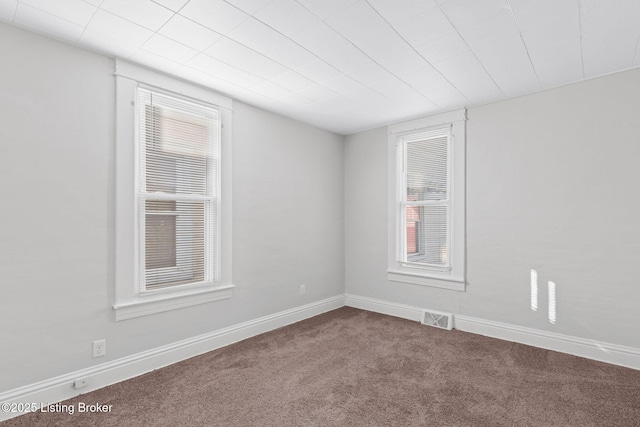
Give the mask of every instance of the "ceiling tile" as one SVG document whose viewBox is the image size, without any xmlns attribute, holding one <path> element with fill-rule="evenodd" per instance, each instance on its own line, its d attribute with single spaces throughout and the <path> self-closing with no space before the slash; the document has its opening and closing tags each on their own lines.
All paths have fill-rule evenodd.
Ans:
<svg viewBox="0 0 640 427">
<path fill-rule="evenodd" d="M 138 63 L 164 72 L 173 73 L 181 64 L 150 52 L 142 49 L 138 49 L 137 51 L 132 54 L 129 58 L 133 61 Z"/>
<path fill-rule="evenodd" d="M 321 21 L 310 12 L 294 0 L 274 0 L 252 16 L 285 35 L 292 38 L 295 34 L 300 34 L 306 30 L 304 29 L 311 28 L 316 25 Z"/>
<path fill-rule="evenodd" d="M 393 78 L 387 79 L 377 82 L 373 88 L 375 90 L 394 102 L 405 103 L 413 103 L 422 102 L 430 104 L 426 99 L 426 98 L 405 82 L 404 82 L 394 77 Z"/>
<path fill-rule="evenodd" d="M 270 81 L 267 81 L 254 86 L 251 89 L 252 91 L 268 98 L 278 100 L 285 97 L 292 95 L 293 93 L 289 90 Z"/>
<path fill-rule="evenodd" d="M 491 100 L 498 99 L 503 96 L 501 92 L 481 65 L 476 58 L 471 52 L 466 52 L 446 60 L 432 65 L 445 76 L 449 82 L 465 96 L 474 105 Z"/>
<path fill-rule="evenodd" d="M 253 50 L 237 42 L 226 37 L 225 36 L 204 51 L 204 53 L 225 63 L 240 69 L 248 71 L 265 78 L 270 79 L 286 72 L 288 68 Z"/>
<path fill-rule="evenodd" d="M 176 13 L 158 32 L 158 33 L 192 48 L 201 51 L 207 48 L 223 36 L 207 28 Z"/>
<path fill-rule="evenodd" d="M 440 6 L 445 14 L 451 21 L 454 26 L 459 30 L 468 26 L 482 21 L 509 9 L 507 0 L 450 0 Z"/>
<path fill-rule="evenodd" d="M 6 1 L 0 2 L 0 18 L 8 21 L 12 21 L 17 7 L 17 0 L 8 0 Z"/>
<path fill-rule="evenodd" d="M 252 17 L 251 16 L 226 35 L 228 37 L 238 42 L 255 50 L 265 53 L 275 48 L 278 44 L 286 42 L 292 43 L 290 39 L 275 30 L 262 22 Z"/>
<path fill-rule="evenodd" d="M 270 50 L 266 54 L 275 61 L 291 69 L 296 69 L 317 59 L 317 57 L 307 50 L 289 39 L 286 39 L 276 45 Z"/>
<path fill-rule="evenodd" d="M 203 54 L 199 54 L 184 65 L 202 72 L 229 82 L 241 87 L 250 88 L 265 82 L 265 79 L 255 75 L 231 66 L 207 55 Z"/>
<path fill-rule="evenodd" d="M 458 33 L 453 33 L 435 40 L 416 47 L 416 49 L 422 56 L 426 60 L 431 64 L 443 61 L 469 51 L 468 46 Z"/>
<path fill-rule="evenodd" d="M 370 50 L 367 52 L 375 62 L 395 76 L 399 76 L 407 71 L 428 65 L 422 56 L 411 48 L 403 44 L 399 44 L 398 47 L 389 51 L 377 52 Z M 363 49 L 367 49 L 365 46 Z"/>
<path fill-rule="evenodd" d="M 242 91 L 248 91 L 246 89 L 214 76 L 196 69 L 182 65 L 173 74 L 188 81 L 189 81 L 208 87 L 214 88 L 217 93 L 236 94 Z"/>
<path fill-rule="evenodd" d="M 321 83 L 325 81 L 330 80 L 342 75 L 342 73 L 330 65 L 320 59 L 316 59 L 296 69 L 296 72 L 312 80 L 317 83 Z"/>
<path fill-rule="evenodd" d="M 548 88 L 575 81 L 583 78 L 581 46 L 579 24 L 576 19 L 572 26 L 567 22 L 560 22 L 554 25 L 537 28 L 532 27 L 522 34 L 540 82 L 544 88 Z"/>
<path fill-rule="evenodd" d="M 633 66 L 640 32 L 638 21 L 640 14 L 640 3 L 636 0 L 620 0 L 614 1 L 592 0 L 582 0 L 581 8 L 582 45 L 585 77 L 590 77 L 628 68 Z"/>
<path fill-rule="evenodd" d="M 337 114 L 339 114 L 338 111 L 341 107 L 342 97 L 334 96 L 321 99 L 317 101 L 312 102 L 304 106 L 305 109 L 314 113 L 320 116 L 323 116 L 329 118 Z"/>
<path fill-rule="evenodd" d="M 137 48 L 153 35 L 151 31 L 141 26 L 115 15 L 100 9 L 98 9 L 93 17 L 86 27 L 86 31 L 104 35 L 110 38 L 124 43 L 128 43 L 133 47 Z"/>
<path fill-rule="evenodd" d="M 295 93 L 293 93 L 289 95 L 279 99 L 279 101 L 286 104 L 290 106 L 300 107 L 308 104 L 312 101 L 305 97 Z"/>
<path fill-rule="evenodd" d="M 389 102 L 388 99 L 381 94 L 370 88 L 363 85 L 359 88 L 347 94 L 345 94 L 353 103 L 358 105 L 362 108 L 369 108 L 374 105 L 383 105 Z"/>
<path fill-rule="evenodd" d="M 424 64 L 414 68 L 408 68 L 396 71 L 395 75 L 400 79 L 413 87 L 417 88 L 423 84 L 429 82 L 434 79 L 440 79 L 442 76 L 437 70 L 430 65 Z"/>
<path fill-rule="evenodd" d="M 314 102 L 329 98 L 335 97 L 336 93 L 322 85 L 318 84 L 308 87 L 296 92 L 296 93 L 309 99 Z"/>
<path fill-rule="evenodd" d="M 85 26 L 89 21 L 95 12 L 97 8 L 81 0 L 58 0 L 54 2 L 50 0 L 21 0 L 20 3 L 41 10 L 57 17 L 81 26 Z"/>
<path fill-rule="evenodd" d="M 391 31 L 380 35 L 373 36 L 373 37 L 356 42 L 356 46 L 376 63 L 388 63 L 399 55 L 399 52 L 408 52 L 412 50 L 410 46 L 399 36 L 395 32 Z M 414 51 L 412 55 L 416 55 Z M 409 58 L 414 60 L 416 58 Z"/>
<path fill-rule="evenodd" d="M 357 43 L 363 40 L 384 39 L 388 36 L 394 33 L 389 24 L 365 1 L 359 1 L 346 8 L 337 15 L 332 17 L 326 21 L 328 25 L 353 43 Z"/>
<path fill-rule="evenodd" d="M 75 41 L 79 38 L 83 31 L 83 27 L 35 8 L 23 4 L 19 4 L 14 15 L 14 23 L 40 31 L 53 33 L 59 38 Z"/>
<path fill-rule="evenodd" d="M 305 28 L 299 32 L 293 34 L 291 38 L 302 46 L 320 57 L 351 45 L 344 38 L 329 27 L 324 22 L 318 21 L 318 22 Z"/>
<path fill-rule="evenodd" d="M 169 9 L 174 12 L 178 12 L 189 0 L 152 0 L 152 1 Z"/>
<path fill-rule="evenodd" d="M 103 52 L 108 55 L 111 55 L 115 57 L 128 58 L 135 53 L 142 43 L 142 42 L 136 44 L 119 39 L 113 38 L 106 34 L 89 29 L 85 29 L 78 41 L 83 45 L 96 50 Z"/>
<path fill-rule="evenodd" d="M 135 1 L 125 0 L 104 0 L 101 5 L 100 8 L 151 30 L 156 31 L 166 22 L 171 18 L 173 12 L 149 0 L 139 0 Z"/>
<path fill-rule="evenodd" d="M 317 83 L 309 79 L 294 71 L 288 71 L 270 80 L 271 81 L 293 92 L 296 92 L 305 88 L 312 86 Z"/>
<path fill-rule="evenodd" d="M 512 89 L 526 87 L 536 87 L 542 89 L 537 83 L 537 77 L 525 46 L 521 39 L 520 34 L 510 11 L 504 10 L 502 12 L 487 19 L 480 23 L 466 27 L 459 32 L 481 63 L 501 89 L 510 97 Z M 508 66 L 505 66 L 506 62 L 505 58 L 508 58 Z"/>
<path fill-rule="evenodd" d="M 420 14 L 426 11 L 437 7 L 437 3 L 433 0 L 396 0 L 392 1 L 384 0 L 367 0 L 388 22 L 395 25 L 412 17 Z"/>
<path fill-rule="evenodd" d="M 358 69 L 347 74 L 366 86 L 370 86 L 374 84 L 379 81 L 389 78 L 394 76 L 390 72 L 381 67 L 376 64 L 376 65 L 369 66 Z"/>
<path fill-rule="evenodd" d="M 434 76 L 419 82 L 412 82 L 414 87 L 440 108 L 444 110 L 449 110 L 454 108 L 458 108 L 469 104 L 469 100 L 464 97 L 460 92 L 443 77 Z"/>
<path fill-rule="evenodd" d="M 254 14 L 269 4 L 273 0 L 224 0 L 228 3 L 250 15 Z"/>
<path fill-rule="evenodd" d="M 414 46 L 418 46 L 456 32 L 449 21 L 439 8 L 435 8 L 416 15 L 396 25 L 395 28 L 407 42 Z"/>
<path fill-rule="evenodd" d="M 509 0 L 509 4 L 516 20 L 518 27 L 522 32 L 526 32 L 548 26 L 555 26 L 563 24 L 572 25 L 579 22 L 579 2 L 573 1 L 543 0 Z"/>
<path fill-rule="evenodd" d="M 352 94 L 360 90 L 367 89 L 364 85 L 350 77 L 346 75 L 344 75 L 325 82 L 322 84 L 329 89 L 341 95 L 347 95 Z"/>
<path fill-rule="evenodd" d="M 155 34 L 140 47 L 146 51 L 165 58 L 170 59 L 175 62 L 183 63 L 194 57 L 199 52 L 173 40 L 158 34 Z"/>
<path fill-rule="evenodd" d="M 231 5 L 221 0 L 191 0 L 180 10 L 180 14 L 212 30 L 225 35 L 235 28 L 247 19 L 248 15 Z"/>
<path fill-rule="evenodd" d="M 323 57 L 323 59 L 341 72 L 346 73 L 371 65 L 375 65 L 375 62 L 356 47 L 350 44 Z"/>
<path fill-rule="evenodd" d="M 315 15 L 324 20 L 339 13 L 347 7 L 360 0 L 296 0 Z"/>
<path fill-rule="evenodd" d="M 539 80 L 543 88 L 548 88 L 583 79 L 582 54 L 580 27 L 580 7 L 579 2 L 562 2 L 555 0 L 509 0 L 515 21 L 520 31 Z"/>
</svg>

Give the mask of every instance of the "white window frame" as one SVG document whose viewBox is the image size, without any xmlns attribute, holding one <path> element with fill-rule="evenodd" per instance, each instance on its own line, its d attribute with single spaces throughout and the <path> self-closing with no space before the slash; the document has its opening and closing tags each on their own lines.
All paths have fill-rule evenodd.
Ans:
<svg viewBox="0 0 640 427">
<path fill-rule="evenodd" d="M 190 268 L 192 261 L 186 246 L 182 245 L 177 246 L 176 266 L 150 269 L 141 267 L 144 263 L 145 241 L 141 233 L 145 228 L 146 216 L 137 211 L 136 216 L 139 222 L 136 228 L 136 237 L 139 251 L 137 259 L 136 271 L 138 271 L 137 281 L 141 294 L 176 290 L 175 287 L 147 290 L 145 285 L 153 285 L 154 279 L 145 278 L 145 273 L 151 270 L 158 273 L 155 279 L 156 283 L 171 276 L 176 280 L 187 280 L 194 276 Z M 213 193 L 217 196 L 187 195 L 183 192 L 178 192 L 178 194 L 165 196 L 165 200 L 178 201 L 210 201 L 214 217 L 220 218 L 220 206 L 217 202 L 218 197 L 221 193 L 220 188 L 220 175 L 215 179 L 216 187 Z M 135 144 L 140 160 L 136 163 L 138 175 L 137 173 L 136 209 L 140 209 L 142 200 L 157 200 L 160 196 L 156 194 L 150 194 L 140 188 L 140 183 L 145 181 L 143 170 L 139 165 L 144 164 L 145 150 L 141 148 L 139 139 Z M 142 90 L 183 100 L 197 104 L 194 99 L 184 97 L 142 84 L 137 84 L 136 92 Z M 211 245 L 213 237 L 210 233 L 205 238 L 205 256 L 210 258 L 211 252 L 220 254 L 219 239 L 214 240 L 217 244 L 214 250 Z M 218 260 L 214 259 L 208 262 L 205 276 L 210 276 L 218 272 Z M 216 111 L 218 115 L 218 125 L 215 133 L 221 136 L 221 110 L 215 106 L 208 104 L 202 106 Z M 174 212 L 170 213 L 176 216 L 176 229 L 185 228 L 185 224 L 181 222 L 181 216 Z M 136 136 L 140 138 L 140 129 L 145 129 L 142 117 L 138 117 Z M 219 141 L 215 152 L 210 153 L 218 162 L 221 158 Z M 216 222 L 217 226 L 214 231 L 215 235 L 220 235 L 220 222 Z M 206 285 L 203 283 L 197 284 L 179 285 L 183 287 L 189 286 L 193 287 Z M 176 184 L 179 189 L 181 180 L 177 180 Z M 212 174 L 210 166 L 207 174 Z M 217 277 L 211 277 L 214 279 L 209 281 L 217 281 Z M 208 180 L 213 179 L 209 175 Z"/>
<path fill-rule="evenodd" d="M 451 112 L 400 123 L 388 126 L 388 239 L 388 267 L 387 272 L 389 281 L 442 288 L 465 292 L 466 274 L 465 186 L 466 152 L 466 109 Z M 450 127 L 451 131 L 449 141 L 449 218 L 450 222 L 448 263 L 447 267 L 414 265 L 403 261 L 402 251 L 406 249 L 403 239 L 404 216 L 401 212 L 404 207 L 404 199 L 403 195 L 406 191 L 405 175 L 403 171 L 404 149 L 403 136 L 442 128 Z"/>
<path fill-rule="evenodd" d="M 231 156 L 232 100 L 211 91 L 124 61 L 116 60 L 116 240 L 115 313 L 116 321 L 162 312 L 228 298 L 232 296 L 231 257 Z M 136 141 L 136 99 L 138 86 L 148 89 L 154 88 L 161 92 L 172 93 L 178 96 L 216 106 L 219 110 L 221 123 L 220 144 L 220 171 L 219 190 L 216 194 L 219 212 L 218 233 L 218 259 L 212 261 L 217 263 L 217 277 L 215 281 L 190 285 L 170 287 L 150 291 L 142 289 L 139 282 L 137 262 L 140 248 L 138 239 L 137 196 L 138 189 L 136 182 L 138 164 Z"/>
</svg>

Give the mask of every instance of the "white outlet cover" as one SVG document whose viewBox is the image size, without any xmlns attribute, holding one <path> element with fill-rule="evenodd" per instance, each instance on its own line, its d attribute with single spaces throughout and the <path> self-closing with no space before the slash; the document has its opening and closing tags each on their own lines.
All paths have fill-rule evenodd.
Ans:
<svg viewBox="0 0 640 427">
<path fill-rule="evenodd" d="M 94 341 L 93 344 L 93 356 L 94 358 L 98 357 L 102 357 L 106 355 L 106 340 L 102 340 Z"/>
</svg>

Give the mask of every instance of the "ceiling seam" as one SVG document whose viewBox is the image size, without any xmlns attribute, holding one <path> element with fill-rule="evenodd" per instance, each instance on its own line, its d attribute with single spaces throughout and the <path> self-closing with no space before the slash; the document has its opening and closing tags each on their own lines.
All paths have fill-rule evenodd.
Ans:
<svg viewBox="0 0 640 427">
<path fill-rule="evenodd" d="M 261 23 L 276 33 L 290 41 L 304 50 L 316 58 L 332 68 L 337 72 L 342 73 L 342 72 L 327 62 L 322 58 L 299 43 L 283 33 L 274 28 L 270 25 L 254 16 L 241 9 L 227 0 L 222 0 L 226 3 L 249 17 L 249 19 L 253 19 Z M 261 55 L 277 64 L 282 66 L 290 71 L 295 73 L 300 76 L 308 80 L 313 82 L 315 85 L 319 85 L 330 91 L 339 95 L 339 94 L 322 84 L 322 82 L 317 81 L 302 74 L 295 69 L 288 66 L 272 58 L 267 56 L 260 52 L 228 36 L 223 34 L 222 36 L 227 38 Z M 257 77 L 263 78 L 267 82 L 269 82 L 286 90 L 287 90 L 293 94 L 297 94 L 297 93 L 289 89 L 263 77 L 255 75 Z M 316 102 L 322 101 L 324 99 L 316 100 L 310 100 L 310 103 L 305 105 L 310 105 Z M 206 54 L 207 53 L 202 52 L 203 54 L 212 58 L 218 60 L 218 59 Z M 265 5 L 256 12 L 257 13 L 263 9 L 268 5 Z M 227 64 L 232 67 L 238 69 L 237 67 Z M 215 42 L 209 47 L 213 46 L 217 42 Z M 259 95 L 259 93 L 251 91 Z M 248 73 L 247 71 L 241 70 L 243 71 Z M 274 100 L 277 102 L 279 100 Z M 249 73 L 253 75 L 255 74 Z"/>
<path fill-rule="evenodd" d="M 307 52 L 339 73 L 343 76 L 357 83 L 388 100 L 396 104 L 397 103 L 378 91 L 372 87 L 366 84 L 355 79 L 351 76 L 343 72 L 328 62 L 326 60 L 291 38 L 285 34 L 279 31 L 270 25 L 254 16 L 241 9 L 225 0 L 222 0 L 226 3 L 259 22 L 263 24 L 275 32 L 287 39 Z M 336 92 L 322 83 L 305 76 L 297 71 L 296 69 L 287 66 L 271 58 L 267 57 L 273 61 L 295 73 L 313 82 L 317 85 L 321 86 L 337 95 L 346 97 L 348 99 L 356 101 L 356 100 L 346 95 Z M 330 29 L 352 45 L 354 44 L 351 42 L 334 29 L 318 16 L 296 0 L 297 5 L 298 4 L 318 19 L 319 21 L 323 23 Z M 304 107 L 312 105 L 318 102 L 322 101 L 326 98 L 318 100 L 311 100 L 312 102 L 303 105 Z M 228 38 L 266 57 L 266 55 L 261 54 L 250 47 L 243 44 L 231 38 L 227 37 Z M 285 88 L 282 86 L 269 80 L 266 80 L 276 85 Z M 298 94 L 295 92 L 290 90 L 294 94 Z M 203 54 L 213 58 L 205 53 Z M 363 51 L 362 53 L 368 57 Z M 274 101 L 279 102 L 278 99 Z M 385 68 L 383 67 L 378 64 L 380 67 Z M 374 62 L 373 59 L 369 58 Z M 283 104 L 288 106 L 288 104 Z M 230 64 L 226 64 L 230 66 Z M 257 92 L 251 91 L 255 93 Z M 225 35 L 222 36 L 226 37 Z"/>
<path fill-rule="evenodd" d="M 636 60 L 638 56 L 638 49 L 640 45 L 640 34 L 636 42 L 636 47 L 634 53 L 633 61 L 631 65 L 633 67 L 636 62 Z"/>
<path fill-rule="evenodd" d="M 418 91 L 412 86 L 372 58 L 351 41 L 321 18 L 297 0 L 295 0 L 299 5 L 312 14 L 328 27 L 330 29 L 368 58 L 374 63 L 394 77 L 412 89 L 421 96 L 438 108 L 442 108 Z M 374 92 L 395 104 L 396 104 L 402 107 L 402 104 L 398 103 L 370 86 L 353 78 L 334 67 L 334 68 L 345 76 L 368 88 Z"/>
<path fill-rule="evenodd" d="M 101 10 L 101 7 L 104 0 L 101 0 L 99 5 L 97 5 L 92 15 L 87 22 L 84 27 L 83 30 L 76 40 L 77 43 L 82 37 L 86 31 L 87 27 L 91 22 L 93 19 L 98 10 Z"/>
<path fill-rule="evenodd" d="M 466 40 L 442 8 L 441 4 L 438 4 L 437 8 L 438 7 L 441 11 L 445 17 L 455 30 L 461 39 L 465 44 L 474 57 L 485 72 L 492 82 L 500 92 L 504 98 L 505 94 L 503 90 L 486 68 L 482 61 L 478 57 Z"/>
<path fill-rule="evenodd" d="M 544 88 L 543 87 L 540 80 L 539 76 L 534 63 L 532 59 L 527 45 L 524 39 L 523 35 L 512 7 L 510 3 L 510 0 L 506 0 L 510 13 L 519 34 L 522 43 L 536 78 L 538 84 L 540 89 Z"/>
<path fill-rule="evenodd" d="M 370 0 L 365 0 L 368 5 L 380 16 L 399 37 L 419 56 L 420 56 L 425 63 L 430 66 L 448 83 L 464 98 L 469 102 L 471 101 L 464 95 L 460 89 L 459 89 L 439 70 L 416 49 L 412 44 L 408 42 L 384 16 L 368 1 Z M 419 94 L 420 92 L 414 88 Z M 414 87 L 410 85 L 412 88 Z"/>
<path fill-rule="evenodd" d="M 581 0 L 577 0 L 578 4 L 578 17 L 579 25 L 580 47 L 580 53 L 582 77 L 583 79 L 585 78 L 584 57 L 583 39 L 582 18 L 582 4 Z"/>
<path fill-rule="evenodd" d="M 16 21 L 15 20 L 15 15 L 16 17 L 18 7 L 20 2 L 17 0 L 12 14 L 11 21 L 12 22 Z"/>
</svg>

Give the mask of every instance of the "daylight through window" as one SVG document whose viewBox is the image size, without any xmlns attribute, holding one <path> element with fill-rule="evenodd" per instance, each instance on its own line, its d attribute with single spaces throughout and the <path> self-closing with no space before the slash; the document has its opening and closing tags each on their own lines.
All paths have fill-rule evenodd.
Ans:
<svg viewBox="0 0 640 427">
<path fill-rule="evenodd" d="M 218 109 L 140 87 L 137 98 L 138 140 L 138 202 L 139 276 L 140 292 L 184 285 L 216 281 L 217 265 L 218 216 L 216 198 L 218 189 L 219 115 Z"/>
</svg>

